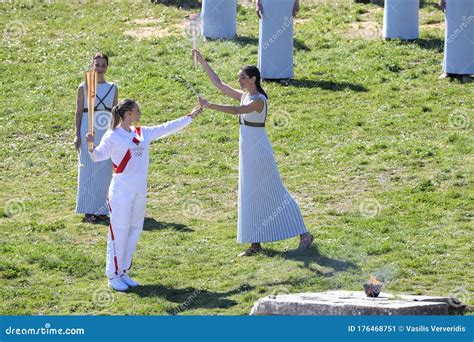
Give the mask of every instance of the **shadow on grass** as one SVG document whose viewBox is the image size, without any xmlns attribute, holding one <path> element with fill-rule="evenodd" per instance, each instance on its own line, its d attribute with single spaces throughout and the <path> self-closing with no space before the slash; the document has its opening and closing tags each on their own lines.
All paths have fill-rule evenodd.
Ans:
<svg viewBox="0 0 474 342">
<path fill-rule="evenodd" d="M 256 37 L 240 36 L 238 36 L 233 39 L 233 40 L 235 43 L 241 46 L 251 45 L 256 46 L 258 46 L 258 41 L 260 40 Z"/>
<path fill-rule="evenodd" d="M 159 222 L 157 221 L 153 218 L 145 218 L 143 229 L 143 230 L 148 231 L 160 230 L 167 229 L 176 231 L 181 232 L 193 232 L 194 230 L 187 226 L 182 224 L 165 222 Z"/>
<path fill-rule="evenodd" d="M 127 293 L 134 293 L 141 297 L 145 297 L 152 298 L 157 297 L 166 299 L 166 300 L 180 305 L 175 308 L 165 310 L 169 314 L 175 315 L 181 312 L 201 308 L 215 308 L 226 309 L 236 305 L 238 303 L 233 300 L 227 298 L 227 297 L 253 289 L 253 287 L 247 286 L 243 286 L 236 289 L 225 292 L 215 292 L 209 291 L 203 288 L 185 287 L 187 288 L 172 288 L 159 284 L 154 285 L 145 285 L 130 289 Z"/>
<path fill-rule="evenodd" d="M 294 39 L 294 48 L 297 50 L 307 51 L 311 51 L 311 50 L 302 40 L 295 38 Z"/>
<path fill-rule="evenodd" d="M 241 36 L 238 36 L 232 40 L 237 44 L 241 46 L 245 46 L 249 45 L 253 46 L 258 47 L 259 41 L 260 40 L 256 37 Z M 295 38 L 294 41 L 294 48 L 297 50 L 307 51 L 311 51 L 311 50 L 302 40 Z"/>
<path fill-rule="evenodd" d="M 301 262 L 302 263 L 302 267 L 310 269 L 325 277 L 331 277 L 336 274 L 334 273 L 346 271 L 350 269 L 358 268 L 358 266 L 351 262 L 334 259 L 320 254 L 316 245 L 306 250 L 299 250 L 299 249 L 283 252 L 265 248 L 262 252 L 269 257 L 278 256 L 285 259 L 289 259 Z M 314 264 L 316 264 L 320 267 L 327 269 L 327 271 L 323 271 L 319 268 L 314 269 Z"/>
<path fill-rule="evenodd" d="M 151 3 L 160 4 L 162 4 L 168 6 L 175 6 L 175 7 L 187 9 L 188 8 L 200 8 L 201 6 L 201 2 L 197 0 L 151 0 Z"/>
<path fill-rule="evenodd" d="M 384 7 L 384 0 L 354 0 L 354 3 L 369 4 L 378 5 L 376 6 Z M 434 0 L 421 0 L 420 3 L 420 8 L 430 7 L 439 8 L 438 6 L 438 2 Z"/>
<path fill-rule="evenodd" d="M 319 88 L 327 90 L 336 91 L 343 91 L 347 89 L 357 92 L 366 92 L 369 90 L 361 84 L 355 84 L 347 82 L 339 82 L 320 80 L 300 80 L 294 79 L 292 80 L 288 80 L 284 82 L 277 82 L 284 86 L 291 86 L 299 88 Z"/>
<path fill-rule="evenodd" d="M 402 42 L 405 44 L 415 44 L 419 46 L 421 48 L 427 50 L 433 50 L 441 53 L 442 52 L 444 51 L 444 39 L 436 38 L 430 38 L 428 39 L 418 39 L 411 42 Z"/>
</svg>

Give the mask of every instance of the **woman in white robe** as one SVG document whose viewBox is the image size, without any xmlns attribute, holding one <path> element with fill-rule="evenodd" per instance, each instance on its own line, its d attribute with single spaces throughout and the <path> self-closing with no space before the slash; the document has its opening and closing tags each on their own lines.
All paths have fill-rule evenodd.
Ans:
<svg viewBox="0 0 474 342">
<path fill-rule="evenodd" d="M 240 106 L 230 106 L 211 103 L 200 97 L 200 106 L 238 116 L 240 126 L 239 153 L 238 219 L 237 242 L 242 243 L 251 243 L 250 247 L 238 256 L 250 256 L 262 250 L 261 243 L 282 240 L 297 236 L 301 237 L 299 247 L 303 249 L 309 248 L 313 244 L 314 237 L 306 228 L 299 208 L 296 202 L 283 184 L 274 158 L 272 146 L 268 138 L 265 127 L 267 115 L 267 96 L 260 83 L 261 79 L 260 72 L 256 66 L 246 66 L 239 71 L 239 83 L 242 90 L 233 88 L 222 82 L 197 50 L 193 50 L 194 56 L 203 67 L 213 84 L 226 95 L 240 102 Z"/>
<path fill-rule="evenodd" d="M 445 10 L 446 25 L 444 59 L 443 66 L 444 72 L 440 78 L 453 77 L 459 78 L 464 82 L 469 82 L 473 79 L 469 76 L 474 74 L 474 0 L 439 0 L 440 9 Z"/>
<path fill-rule="evenodd" d="M 106 198 L 108 190 L 112 177 L 112 164 L 110 160 L 105 160 L 99 163 L 95 163 L 89 158 L 87 143 L 80 137 L 84 136 L 88 129 L 88 114 L 86 90 L 84 82 L 79 85 L 77 97 L 75 127 L 76 125 L 76 134 L 74 145 L 79 152 L 78 173 L 78 182 L 76 206 L 76 213 L 84 214 L 83 222 L 95 223 L 107 220 L 109 212 L 106 202 Z M 111 119 L 111 109 L 118 103 L 118 90 L 116 84 L 110 82 L 106 82 L 105 76 L 108 66 L 109 60 L 107 55 L 99 52 L 93 57 L 92 64 L 93 69 L 97 72 L 98 80 L 95 103 L 94 127 L 96 142 L 98 143 L 107 130 Z"/>
<path fill-rule="evenodd" d="M 299 10 L 299 0 L 257 0 L 256 11 L 260 19 L 259 34 L 258 65 L 262 79 L 271 79 L 275 80 L 282 79 L 290 79 L 294 78 L 294 65 L 293 54 L 294 36 L 293 32 L 294 18 Z"/>
<path fill-rule="evenodd" d="M 384 10 L 383 33 L 383 37 L 386 39 L 391 39 L 414 40 L 419 38 L 419 0 L 385 0 Z"/>
<path fill-rule="evenodd" d="M 228 39 L 236 37 L 237 27 L 236 17 L 237 13 L 237 0 L 203 0 L 201 16 L 202 26 L 202 32 L 204 37 L 212 39 Z"/>
</svg>

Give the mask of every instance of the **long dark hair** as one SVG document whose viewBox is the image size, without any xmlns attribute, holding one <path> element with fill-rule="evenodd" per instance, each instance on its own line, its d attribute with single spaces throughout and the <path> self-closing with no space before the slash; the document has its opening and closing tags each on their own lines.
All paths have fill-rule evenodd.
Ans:
<svg viewBox="0 0 474 342">
<path fill-rule="evenodd" d="M 138 105 L 136 101 L 131 99 L 125 99 L 121 101 L 118 104 L 112 108 L 112 116 L 110 124 L 110 129 L 113 130 L 118 126 L 123 119 L 125 114 L 127 111 L 131 111 Z"/>
<path fill-rule="evenodd" d="M 105 59 L 108 67 L 109 63 L 109 60 L 108 55 L 104 53 L 99 51 L 100 52 L 96 52 L 94 56 L 92 58 L 92 62 L 91 60 L 92 65 L 93 65 L 96 59 Z"/>
<path fill-rule="evenodd" d="M 258 91 L 261 93 L 268 99 L 268 96 L 264 90 L 261 85 L 261 75 L 259 70 L 257 66 L 253 65 L 248 65 L 241 69 L 247 76 L 251 78 L 254 77 L 256 78 L 255 84 Z"/>
</svg>

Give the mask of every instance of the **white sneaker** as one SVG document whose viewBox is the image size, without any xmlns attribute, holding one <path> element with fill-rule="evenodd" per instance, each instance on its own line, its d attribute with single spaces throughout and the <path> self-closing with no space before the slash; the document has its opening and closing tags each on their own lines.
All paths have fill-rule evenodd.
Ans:
<svg viewBox="0 0 474 342">
<path fill-rule="evenodd" d="M 128 285 L 123 281 L 122 280 L 120 276 L 115 276 L 114 278 L 110 279 L 109 278 L 108 284 L 110 287 L 117 291 L 125 291 L 129 289 Z"/>
<path fill-rule="evenodd" d="M 122 282 L 129 286 L 130 287 L 136 287 L 140 285 L 140 284 L 131 278 L 129 277 L 127 273 L 125 273 L 120 277 L 122 281 Z"/>
</svg>

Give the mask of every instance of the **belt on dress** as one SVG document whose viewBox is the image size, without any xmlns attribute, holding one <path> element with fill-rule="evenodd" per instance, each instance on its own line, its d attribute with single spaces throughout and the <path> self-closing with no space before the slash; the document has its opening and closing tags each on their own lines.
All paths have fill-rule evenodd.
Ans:
<svg viewBox="0 0 474 342">
<path fill-rule="evenodd" d="M 240 125 L 244 125 L 252 127 L 265 127 L 265 123 L 263 122 L 251 122 L 247 121 L 244 119 L 242 119 L 243 121 L 244 122 L 240 121 Z"/>
<path fill-rule="evenodd" d="M 111 108 L 107 107 L 103 108 L 104 109 L 99 109 L 96 107 L 94 107 L 94 111 L 102 111 L 111 112 Z M 83 110 L 84 114 L 86 112 L 88 112 L 88 108 L 84 108 Z"/>
</svg>

